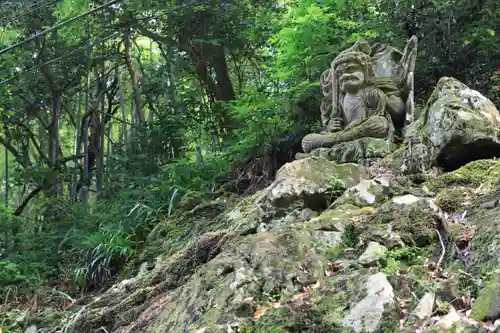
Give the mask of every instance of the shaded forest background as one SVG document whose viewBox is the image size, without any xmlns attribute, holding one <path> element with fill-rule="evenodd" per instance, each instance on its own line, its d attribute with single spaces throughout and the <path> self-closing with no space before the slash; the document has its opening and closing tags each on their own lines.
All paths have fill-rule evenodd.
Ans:
<svg viewBox="0 0 500 333">
<path fill-rule="evenodd" d="M 51 289 L 72 296 L 109 285 L 119 273 L 138 266 L 145 256 L 139 256 L 150 231 L 161 221 L 183 214 L 202 201 L 229 192 L 245 195 L 267 186 L 280 166 L 294 158 L 304 135 L 319 128 L 319 77 L 336 54 L 359 38 L 374 42 L 388 42 L 401 48 L 412 34 L 419 38 L 416 78 L 417 102 L 423 103 L 441 76 L 453 76 L 485 94 L 500 108 L 500 9 L 496 0 L 471 1 L 467 0 L 295 0 L 207 0 L 121 1 L 63 0 L 17 1 L 7 2 L 0 7 L 0 156 L 2 211 L 0 218 L 0 303 L 23 301 Z M 175 252 L 194 232 L 191 225 L 174 225 L 164 238 L 165 247 Z"/>
</svg>

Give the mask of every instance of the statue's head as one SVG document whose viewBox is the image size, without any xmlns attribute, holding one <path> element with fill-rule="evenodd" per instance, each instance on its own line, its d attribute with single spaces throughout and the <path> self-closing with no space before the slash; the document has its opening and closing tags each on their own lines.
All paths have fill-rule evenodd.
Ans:
<svg viewBox="0 0 500 333">
<path fill-rule="evenodd" d="M 332 65 L 334 69 L 342 92 L 349 92 L 354 93 L 360 90 L 368 79 L 372 76 L 371 63 L 371 59 L 369 55 L 363 52 L 355 51 L 346 51 L 348 52 L 343 52 L 333 61 Z"/>
</svg>

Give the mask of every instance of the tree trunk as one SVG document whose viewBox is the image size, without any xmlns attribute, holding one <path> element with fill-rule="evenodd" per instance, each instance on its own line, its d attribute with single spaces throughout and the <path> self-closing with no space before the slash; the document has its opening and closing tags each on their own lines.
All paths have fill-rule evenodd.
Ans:
<svg viewBox="0 0 500 333">
<path fill-rule="evenodd" d="M 51 121 L 50 129 L 49 134 L 49 159 L 55 174 L 57 178 L 59 173 L 59 168 L 58 163 L 60 147 L 59 146 L 60 141 L 59 124 L 61 105 L 61 91 L 54 91 L 52 95 L 53 96 L 52 100 Z M 49 182 L 47 190 L 50 195 L 57 196 L 61 195 L 61 185 L 57 180 L 55 183 Z"/>
<path fill-rule="evenodd" d="M 80 181 L 81 186 L 80 195 L 80 199 L 86 207 L 88 204 L 88 188 L 90 183 L 89 176 L 89 162 L 90 162 L 88 146 L 89 144 L 89 138 L 88 134 L 89 128 L 90 98 L 89 93 L 91 80 L 90 75 L 90 69 L 92 58 L 92 47 L 89 47 L 87 54 L 88 59 L 86 75 L 85 96 L 85 115 L 83 120 L 83 124 L 82 143 L 84 151 L 84 160 L 81 180 Z M 90 25 L 89 27 L 89 33 L 90 31 Z M 89 35 L 90 38 L 90 32 Z"/>
<path fill-rule="evenodd" d="M 127 114 L 126 109 L 125 96 L 123 84 L 119 78 L 118 84 L 119 86 L 119 92 L 118 90 L 119 95 L 121 111 L 121 129 L 119 135 L 119 148 L 122 152 L 124 143 L 125 143 L 126 148 L 128 146 L 127 139 Z"/>
<path fill-rule="evenodd" d="M 127 67 L 130 74 L 133 92 L 135 107 L 138 123 L 143 123 L 145 119 L 144 115 L 144 111 L 141 105 L 141 94 L 140 87 L 138 83 L 138 76 L 136 71 L 134 68 L 132 59 L 131 48 L 130 29 L 127 29 L 124 35 L 125 57 Z"/>
<path fill-rule="evenodd" d="M 79 90 L 76 103 L 75 110 L 75 155 L 79 157 L 81 153 L 82 137 L 83 128 L 80 125 L 81 121 L 80 120 L 80 115 L 81 95 L 81 91 Z M 72 202 L 77 202 L 77 196 L 78 182 L 79 180 L 77 175 L 75 174 L 73 178 L 73 183 L 71 193 L 71 198 Z M 80 163 L 78 157 L 75 161 L 75 167 L 79 170 Z M 80 79 L 79 88 L 81 87 L 81 81 Z"/>
</svg>

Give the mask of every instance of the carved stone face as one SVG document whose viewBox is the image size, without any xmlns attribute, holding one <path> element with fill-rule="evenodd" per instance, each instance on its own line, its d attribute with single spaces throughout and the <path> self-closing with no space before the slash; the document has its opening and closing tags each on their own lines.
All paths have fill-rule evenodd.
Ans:
<svg viewBox="0 0 500 333">
<path fill-rule="evenodd" d="M 351 61 L 339 65 L 337 69 L 337 77 L 339 78 L 340 88 L 342 92 L 356 93 L 362 88 L 365 82 L 365 71 L 363 66 L 357 62 Z"/>
</svg>

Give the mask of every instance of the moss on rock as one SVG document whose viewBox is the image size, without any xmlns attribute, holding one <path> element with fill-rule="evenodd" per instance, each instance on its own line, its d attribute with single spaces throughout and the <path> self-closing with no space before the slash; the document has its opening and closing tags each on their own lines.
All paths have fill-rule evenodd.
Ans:
<svg viewBox="0 0 500 333">
<path fill-rule="evenodd" d="M 456 212 L 462 207 L 464 203 L 470 202 L 474 194 L 471 188 L 460 186 L 459 187 L 447 188 L 440 191 L 436 198 L 436 204 L 442 209 L 446 212 L 451 213 Z"/>
<path fill-rule="evenodd" d="M 154 244 L 163 252 L 154 268 L 128 285 L 125 289 L 109 290 L 85 306 L 79 316 L 68 328 L 67 333 L 89 332 L 101 328 L 122 333 L 182 332 L 215 333 L 227 332 L 229 328 L 243 332 L 314 332 L 321 333 L 332 332 L 347 333 L 353 330 L 342 326 L 342 321 L 369 293 L 365 285 L 368 278 L 380 272 L 378 267 L 360 267 L 358 256 L 370 241 L 378 242 L 389 249 L 385 256 L 383 272 L 394 273 L 389 280 L 396 297 L 409 298 L 414 292 L 418 298 L 430 283 L 440 298 L 448 292 L 454 298 L 465 295 L 456 291 L 465 286 L 462 277 L 456 274 L 456 266 L 449 266 L 449 286 L 437 285 L 431 279 L 431 271 L 422 264 L 437 245 L 436 232 L 439 218 L 428 198 L 419 193 L 409 178 L 401 176 L 373 205 L 359 207 L 356 202 L 338 202 L 315 217 L 298 218 L 307 207 L 301 195 L 292 195 L 288 205 L 276 206 L 268 199 L 269 188 L 234 204 L 221 214 L 205 214 L 204 207 L 168 220 L 154 232 Z M 482 195 L 470 191 L 482 184 L 487 190 L 497 184 L 496 174 L 500 169 L 498 160 L 475 161 L 454 172 L 438 176 L 424 186 L 433 187 L 438 194 L 436 201 L 448 212 L 456 211 L 463 201 L 471 201 L 466 221 L 478 227 L 472 242 L 473 258 L 468 278 L 479 275 L 492 280 L 499 265 L 500 242 L 498 230 L 500 207 L 481 209 Z M 384 311 L 381 321 L 377 323 L 377 332 L 392 333 L 399 325 L 398 310 L 391 304 Z M 339 182 L 328 173 L 336 167 L 323 169 L 320 176 L 312 178 L 322 187 L 335 189 Z M 344 174 L 346 181 L 338 188 L 344 190 L 348 182 L 358 184 L 361 177 L 356 166 L 354 175 Z M 304 170 L 294 170 L 301 177 Z M 468 293 L 473 296 L 477 291 L 472 289 Z M 267 228 L 260 228 L 260 224 L 267 224 Z M 481 304 L 475 311 L 482 312 Z M 256 314 L 264 313 L 258 320 Z"/>
<path fill-rule="evenodd" d="M 473 306 L 471 314 L 472 319 L 484 321 L 485 320 L 495 320 L 500 318 L 500 282 L 495 279 L 486 283 L 484 288 L 480 291 Z"/>
<path fill-rule="evenodd" d="M 428 200 L 424 198 L 417 198 L 417 200 L 409 204 L 400 204 L 396 201 L 392 200 L 382 205 L 377 213 L 368 221 L 366 221 L 362 227 L 363 231 L 362 237 L 367 240 L 376 241 L 391 248 L 391 244 L 387 244 L 387 240 L 391 233 L 399 235 L 406 245 L 423 247 L 430 244 L 436 237 L 435 229 L 439 220 L 438 216 L 431 206 Z"/>
<path fill-rule="evenodd" d="M 453 185 L 464 186 L 475 188 L 480 186 L 487 187 L 494 189 L 500 185 L 500 159 L 485 159 L 483 160 L 478 160 L 471 162 L 452 172 L 448 173 L 444 173 L 436 178 L 430 180 L 425 184 L 433 191 L 439 192 L 438 191 Z"/>
</svg>

